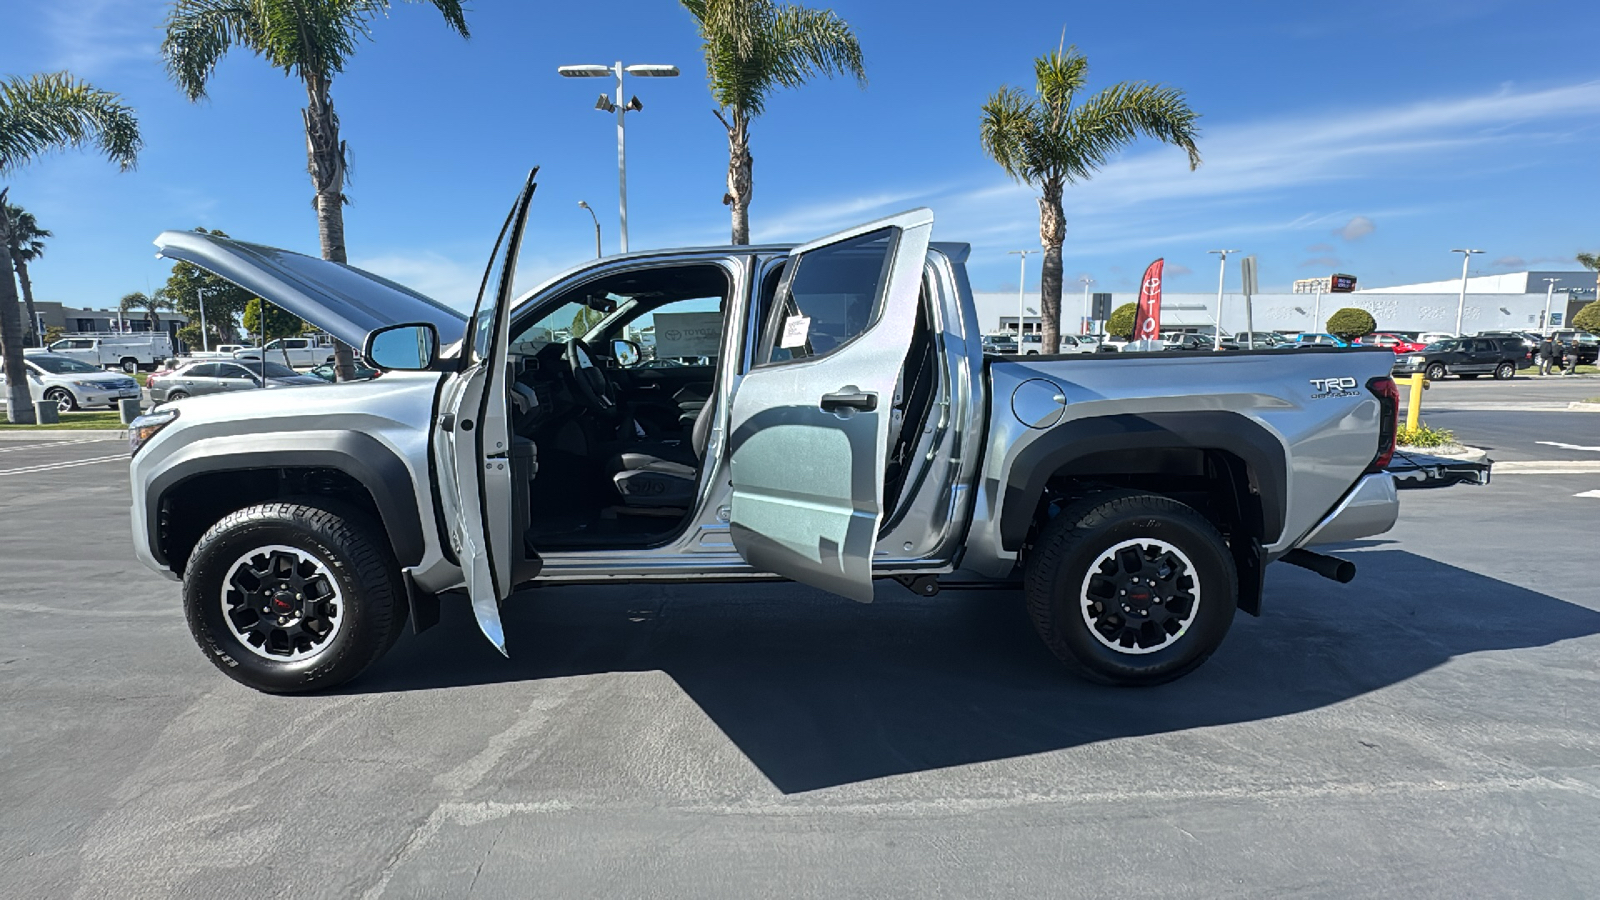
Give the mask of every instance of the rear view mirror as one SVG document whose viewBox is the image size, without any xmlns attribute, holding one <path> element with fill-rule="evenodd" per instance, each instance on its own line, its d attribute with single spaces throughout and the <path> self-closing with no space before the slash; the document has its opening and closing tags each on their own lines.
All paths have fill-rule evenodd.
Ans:
<svg viewBox="0 0 1600 900">
<path fill-rule="evenodd" d="M 618 366 L 624 368 L 633 367 L 641 361 L 642 354 L 641 347 L 635 342 L 624 339 L 614 339 L 612 343 L 612 355 Z"/>
<path fill-rule="evenodd" d="M 415 371 L 428 369 L 437 357 L 439 341 L 436 327 L 429 323 L 412 323 L 384 327 L 369 333 L 364 343 L 362 354 L 374 367 L 383 370 Z"/>
</svg>

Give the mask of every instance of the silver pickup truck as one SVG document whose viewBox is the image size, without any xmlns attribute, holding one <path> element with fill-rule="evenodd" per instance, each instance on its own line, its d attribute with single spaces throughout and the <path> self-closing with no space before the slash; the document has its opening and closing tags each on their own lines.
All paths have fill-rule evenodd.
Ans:
<svg viewBox="0 0 1600 900">
<path fill-rule="evenodd" d="M 502 228 L 471 317 L 356 268 L 195 232 L 166 232 L 157 241 L 162 256 L 199 265 L 355 344 L 385 374 L 371 382 L 189 398 L 160 407 L 131 426 L 132 525 L 139 558 L 182 582 L 187 619 L 202 649 L 229 677 L 266 692 L 326 689 L 358 675 L 394 643 L 408 619 L 419 632 L 438 620 L 441 595 L 465 596 L 485 636 L 506 653 L 500 610 L 519 589 L 551 584 L 793 580 L 866 603 L 887 579 L 928 598 L 951 588 L 1020 588 L 1042 639 L 1071 670 L 1102 683 L 1154 684 L 1199 666 L 1222 641 L 1237 609 L 1259 614 L 1264 566 L 1283 559 L 1345 582 L 1354 566 L 1302 548 L 1383 533 L 1398 517 L 1397 485 L 1487 480 L 1487 465 L 1392 461 L 1398 399 L 1387 349 L 985 357 L 964 264 L 967 245 L 930 242 L 933 214 L 916 209 L 794 247 L 731 247 L 634 253 L 591 262 L 517 298 L 511 288 L 533 186 L 531 177 Z"/>
</svg>

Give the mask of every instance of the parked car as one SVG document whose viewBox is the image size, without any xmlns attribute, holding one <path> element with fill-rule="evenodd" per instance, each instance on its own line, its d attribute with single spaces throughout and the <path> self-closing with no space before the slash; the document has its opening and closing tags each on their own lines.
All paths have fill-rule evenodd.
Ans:
<svg viewBox="0 0 1600 900">
<path fill-rule="evenodd" d="M 1519 342 L 1524 349 L 1531 364 L 1537 361 L 1539 343 L 1543 340 L 1536 334 L 1503 330 L 1496 330 L 1478 332 L 1474 337 L 1480 337 L 1504 339 L 1513 339 Z"/>
<path fill-rule="evenodd" d="M 1485 374 L 1491 374 L 1498 379 L 1514 378 L 1517 370 L 1531 364 L 1531 358 L 1525 351 L 1519 338 L 1473 338 L 1450 338 L 1429 344 L 1422 352 L 1396 355 L 1393 371 L 1395 375 L 1410 375 L 1422 372 L 1429 381 L 1437 381 L 1448 375 L 1457 375 L 1466 379 L 1473 379 Z"/>
<path fill-rule="evenodd" d="M 1257 349 L 1269 349 L 1283 347 L 1290 345 L 1294 342 L 1280 333 L 1271 331 L 1240 332 L 1233 336 L 1233 340 L 1240 348 Z"/>
<path fill-rule="evenodd" d="M 631 253 L 582 264 L 519 299 L 512 281 L 533 189 L 531 178 L 518 197 L 470 317 L 356 268 L 193 231 L 167 231 L 156 240 L 162 257 L 195 263 L 336 334 L 386 375 L 339 389 L 260 392 L 247 400 L 200 396 L 141 418 L 130 427 L 131 528 L 141 562 L 182 582 L 184 608 L 198 645 L 223 674 L 258 690 L 289 693 L 326 689 L 355 677 L 391 648 L 409 619 L 418 632 L 439 621 L 442 591 L 462 599 L 497 652 L 513 651 L 500 617 L 520 586 L 788 579 L 863 602 L 895 580 L 929 603 L 945 588 L 1017 586 L 1045 645 L 1070 669 L 1096 682 L 1131 685 L 1164 683 L 1193 671 L 1219 646 L 1238 610 L 1260 612 L 1264 568 L 1278 559 L 1348 582 L 1354 565 L 1305 548 L 1386 532 L 1398 517 L 1397 486 L 1488 478 L 1488 463 L 1394 459 L 1399 399 L 1386 352 L 1260 356 L 1243 365 L 1186 355 L 1164 360 L 1154 376 L 1148 358 L 1114 353 L 1017 360 L 982 357 L 965 267 L 970 245 L 930 241 L 933 212 L 915 209 L 791 247 L 730 247 Z M 641 355 L 627 328 L 640 317 L 680 302 L 720 309 L 711 365 L 645 371 L 622 364 Z M 523 340 L 587 313 L 596 297 L 615 298 L 616 309 L 579 340 Z M 712 391 L 689 423 L 678 419 L 677 393 L 705 382 Z M 675 430 L 650 433 L 629 410 L 670 410 Z"/>
<path fill-rule="evenodd" d="M 1293 341 L 1293 346 L 1298 348 L 1313 347 L 1335 347 L 1346 348 L 1353 345 L 1343 339 L 1329 333 L 1300 332 Z"/>
<path fill-rule="evenodd" d="M 1444 332 L 1422 332 L 1416 337 L 1415 341 L 1421 344 L 1425 347 L 1429 345 L 1440 341 L 1452 339 L 1458 337 L 1454 333 Z"/>
<path fill-rule="evenodd" d="M 1035 332 L 1033 333 L 1025 333 L 1020 336 L 1018 352 L 1024 355 L 1040 355 L 1042 348 L 1042 334 Z"/>
<path fill-rule="evenodd" d="M 232 354 L 236 360 L 259 360 L 263 358 L 293 367 L 307 368 L 333 361 L 334 349 L 332 339 L 326 335 L 274 339 L 263 347 L 249 347 L 237 350 Z"/>
<path fill-rule="evenodd" d="M 107 406 L 116 407 L 120 399 L 140 397 L 140 390 L 136 380 L 123 374 L 110 372 L 73 358 L 41 350 L 24 352 L 24 364 L 28 369 L 31 393 L 35 401 L 53 401 L 63 413 L 83 407 Z M 4 374 L 0 370 L 0 385 L 5 385 Z"/>
<path fill-rule="evenodd" d="M 985 334 L 981 340 L 982 346 L 985 353 L 994 354 L 1013 354 L 1017 352 L 1018 346 L 1015 335 L 1007 333 Z"/>
<path fill-rule="evenodd" d="M 306 374 L 314 376 L 326 382 L 336 382 L 336 366 L 332 363 L 325 363 L 307 370 Z M 354 365 L 354 381 L 369 380 L 378 376 L 381 371 L 358 361 Z"/>
<path fill-rule="evenodd" d="M 147 385 L 153 404 L 181 400 L 191 396 L 261 388 L 264 369 L 266 387 L 286 387 L 311 384 L 318 385 L 327 383 L 319 377 L 301 374 L 279 363 L 202 360 L 195 360 L 172 372 L 148 378 Z"/>
<path fill-rule="evenodd" d="M 1357 343 L 1363 346 L 1379 346 L 1387 348 L 1396 353 L 1405 353 L 1421 351 L 1424 346 L 1413 341 L 1408 337 L 1394 332 L 1377 332 L 1362 337 Z"/>
<path fill-rule="evenodd" d="M 1058 353 L 1063 355 L 1097 353 L 1101 351 L 1101 343 L 1090 335 L 1073 335 L 1061 334 Z"/>
<path fill-rule="evenodd" d="M 1181 351 L 1210 351 L 1216 349 L 1215 337 L 1210 334 L 1190 332 L 1174 332 L 1163 335 L 1163 343 L 1166 350 Z M 1237 350 L 1241 346 L 1230 337 L 1224 336 L 1221 341 L 1221 350 Z"/>
<path fill-rule="evenodd" d="M 1600 339 L 1591 333 L 1569 329 L 1562 329 L 1551 332 L 1552 339 L 1560 342 L 1565 346 L 1576 339 L 1578 360 L 1580 365 L 1595 364 L 1600 356 Z"/>
<path fill-rule="evenodd" d="M 72 358 L 98 368 L 116 367 L 130 374 L 140 370 L 153 368 L 157 363 L 173 354 L 172 340 L 165 332 L 132 333 L 103 335 L 87 334 L 68 335 L 51 343 L 47 349 L 52 353 Z"/>
</svg>

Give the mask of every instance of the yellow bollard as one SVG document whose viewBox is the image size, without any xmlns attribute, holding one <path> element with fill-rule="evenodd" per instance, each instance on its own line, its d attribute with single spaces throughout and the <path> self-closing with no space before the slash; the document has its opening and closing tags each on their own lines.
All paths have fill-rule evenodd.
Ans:
<svg viewBox="0 0 1600 900">
<path fill-rule="evenodd" d="M 1415 431 L 1419 426 L 1421 397 L 1426 385 L 1425 375 L 1421 373 L 1411 375 L 1406 424 L 1407 431 Z"/>
</svg>

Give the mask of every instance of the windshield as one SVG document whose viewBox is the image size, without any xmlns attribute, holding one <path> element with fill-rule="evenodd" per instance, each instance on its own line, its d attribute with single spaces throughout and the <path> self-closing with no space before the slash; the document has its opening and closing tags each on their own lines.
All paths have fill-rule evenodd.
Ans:
<svg viewBox="0 0 1600 900">
<path fill-rule="evenodd" d="M 72 358 L 48 355 L 32 355 L 27 358 L 27 362 L 32 363 L 40 369 L 51 374 L 73 374 L 88 373 L 101 374 L 102 370 Z"/>
</svg>

